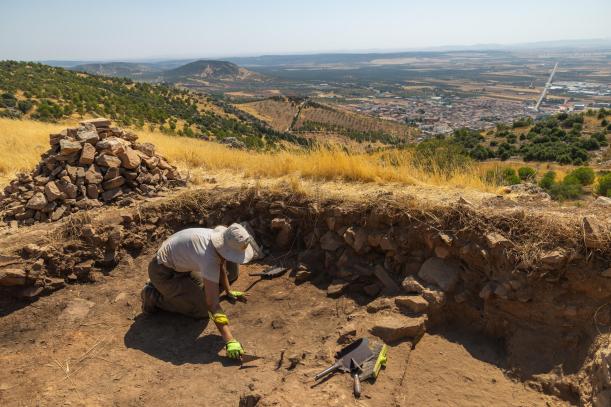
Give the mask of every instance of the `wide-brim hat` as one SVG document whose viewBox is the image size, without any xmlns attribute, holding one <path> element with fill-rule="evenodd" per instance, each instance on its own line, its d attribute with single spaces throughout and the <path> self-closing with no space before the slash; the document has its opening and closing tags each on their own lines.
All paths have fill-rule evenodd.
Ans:
<svg viewBox="0 0 611 407">
<path fill-rule="evenodd" d="M 221 257 L 228 261 L 239 264 L 245 264 L 251 261 L 255 256 L 254 239 L 243 226 L 234 223 L 228 227 L 221 226 L 217 226 L 213 231 L 211 239 L 213 245 Z"/>
</svg>

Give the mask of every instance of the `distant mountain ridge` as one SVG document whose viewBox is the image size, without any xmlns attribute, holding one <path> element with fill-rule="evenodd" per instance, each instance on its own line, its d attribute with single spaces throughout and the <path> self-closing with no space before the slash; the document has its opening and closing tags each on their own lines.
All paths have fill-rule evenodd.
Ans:
<svg viewBox="0 0 611 407">
<path fill-rule="evenodd" d="M 221 90 L 234 87 L 246 86 L 250 84 L 262 82 L 266 79 L 264 75 L 254 72 L 228 61 L 208 60 L 203 59 L 190 62 L 177 66 L 173 63 L 163 63 L 115 62 L 80 64 L 67 69 L 92 74 L 120 78 L 125 78 L 145 82 L 156 83 L 179 84 L 189 87 L 198 87 L 210 90 Z"/>
<path fill-rule="evenodd" d="M 436 53 L 452 51 L 503 51 L 567 49 L 578 50 L 591 49 L 611 49 L 611 38 L 591 38 L 585 39 L 539 41 L 503 44 L 493 43 L 465 44 L 417 47 L 400 49 L 380 49 L 336 51 L 277 54 L 264 54 L 256 56 L 226 56 L 219 60 L 232 62 L 241 66 L 259 66 L 313 62 L 344 62 L 352 60 L 352 62 L 385 57 L 391 57 L 416 56 L 421 53 Z M 143 64 L 164 71 L 201 60 L 209 60 L 209 58 L 139 58 L 125 61 L 128 64 Z M 72 69 L 79 65 L 96 65 L 113 63 L 112 60 L 103 61 L 71 60 L 41 60 L 40 62 L 47 65 Z"/>
<path fill-rule="evenodd" d="M 231 62 L 214 60 L 198 60 L 168 71 L 164 71 L 161 75 L 165 82 L 181 82 L 186 79 L 199 80 L 243 81 L 244 80 L 258 80 L 262 79 L 262 75 L 250 71 Z"/>
<path fill-rule="evenodd" d="M 131 79 L 142 78 L 162 71 L 151 64 L 141 63 L 115 62 L 110 62 L 108 63 L 95 63 L 78 65 L 69 69 L 82 72 L 92 74 L 106 76 L 133 78 Z"/>
</svg>

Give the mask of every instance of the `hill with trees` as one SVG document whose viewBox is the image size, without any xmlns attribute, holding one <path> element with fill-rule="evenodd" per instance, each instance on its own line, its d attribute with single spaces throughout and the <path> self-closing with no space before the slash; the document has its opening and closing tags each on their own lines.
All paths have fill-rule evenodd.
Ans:
<svg viewBox="0 0 611 407">
<path fill-rule="evenodd" d="M 27 118 L 43 121 L 57 121 L 88 116 L 106 116 L 122 126 L 157 128 L 167 133 L 193 137 L 223 140 L 233 136 L 241 145 L 253 148 L 265 148 L 274 146 L 281 142 L 288 142 L 306 146 L 309 142 L 302 137 L 276 131 L 261 121 L 247 114 L 236 115 L 231 106 L 213 97 L 198 94 L 171 86 L 138 82 L 128 79 L 98 76 L 30 62 L 0 61 L 0 117 Z"/>
<path fill-rule="evenodd" d="M 226 81 L 231 82 L 253 80 L 263 80 L 262 75 L 255 73 L 230 62 L 211 60 L 198 60 L 168 71 L 164 71 L 161 75 L 162 81 L 172 83 L 194 81 Z"/>
<path fill-rule="evenodd" d="M 417 130 L 405 124 L 376 118 L 370 116 L 349 111 L 340 107 L 316 102 L 306 98 L 282 97 L 278 96 L 255 101 L 238 104 L 237 107 L 259 118 L 277 130 L 287 130 L 291 132 L 321 141 L 333 137 L 360 144 L 365 143 L 389 146 L 397 146 L 406 144 L 412 141 Z"/>
<path fill-rule="evenodd" d="M 479 131 L 467 129 L 457 129 L 448 140 L 459 145 L 471 157 L 478 160 L 497 158 L 501 160 L 506 160 L 512 157 L 519 157 L 527 161 L 557 162 L 561 164 L 581 165 L 590 161 L 593 155 L 600 154 L 608 151 L 610 131 L 609 116 L 611 112 L 604 109 L 578 113 L 561 113 L 536 120 L 529 118 L 520 119 L 510 125 L 502 124 L 497 125 L 496 129 L 483 134 Z"/>
<path fill-rule="evenodd" d="M 135 79 L 145 79 L 153 75 L 158 74 L 163 71 L 153 64 L 139 63 L 117 62 L 112 62 L 108 63 L 94 63 L 78 65 L 70 68 L 72 70 L 97 75 Z"/>
<path fill-rule="evenodd" d="M 85 64 L 69 67 L 70 70 L 92 74 L 120 78 L 127 78 L 141 82 L 174 84 L 203 91 L 216 91 L 241 88 L 256 85 L 265 82 L 266 77 L 230 62 L 215 60 L 197 60 L 175 66 L 175 64 L 114 62 Z"/>
</svg>

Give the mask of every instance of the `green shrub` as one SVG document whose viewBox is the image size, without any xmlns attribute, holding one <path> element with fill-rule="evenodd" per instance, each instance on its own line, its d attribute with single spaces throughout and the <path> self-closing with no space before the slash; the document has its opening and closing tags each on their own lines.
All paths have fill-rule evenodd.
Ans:
<svg viewBox="0 0 611 407">
<path fill-rule="evenodd" d="M 419 168 L 432 172 L 437 172 L 445 176 L 450 177 L 458 171 L 462 171 L 473 162 L 462 146 L 448 139 L 432 139 L 421 142 L 415 146 L 414 153 L 412 160 L 414 165 Z"/>
<path fill-rule="evenodd" d="M 560 183 L 556 183 L 552 185 L 549 192 L 553 200 L 559 200 L 576 199 L 583 193 L 582 186 L 578 178 L 572 175 L 567 175 L 564 180 Z"/>
<path fill-rule="evenodd" d="M 17 99 L 16 98 L 13 94 L 9 93 L 4 93 L 0 95 L 0 107 L 12 108 L 16 107 L 17 103 Z"/>
<path fill-rule="evenodd" d="M 600 145 L 599 141 L 595 138 L 594 137 L 589 137 L 591 138 L 583 140 L 580 144 L 583 149 L 590 151 L 594 151 L 600 149 Z"/>
<path fill-rule="evenodd" d="M 600 131 L 601 132 L 594 133 L 591 137 L 597 140 L 601 146 L 608 146 L 608 143 L 607 136 L 604 132 Z"/>
<path fill-rule="evenodd" d="M 508 185 L 513 185 L 521 183 L 520 179 L 513 168 L 505 168 L 502 173 L 502 177 L 505 184 Z"/>
<path fill-rule="evenodd" d="M 600 195 L 604 196 L 611 197 L 611 173 L 610 173 L 603 175 L 598 178 L 598 184 L 596 192 Z"/>
<path fill-rule="evenodd" d="M 504 168 L 500 168 L 492 169 L 487 171 L 485 177 L 486 182 L 491 184 L 502 185 L 514 185 L 522 183 L 520 179 L 513 168 L 509 167 Z"/>
<path fill-rule="evenodd" d="M 18 106 L 17 106 L 20 111 L 25 114 L 26 113 L 31 110 L 33 106 L 33 102 L 29 99 L 25 100 L 23 100 L 18 102 Z"/>
<path fill-rule="evenodd" d="M 588 167 L 581 167 L 572 171 L 567 177 L 573 177 L 577 179 L 580 184 L 585 186 L 590 185 L 595 181 L 595 175 L 594 170 Z"/>
<path fill-rule="evenodd" d="M 544 175 L 540 181 L 539 186 L 544 189 L 546 190 L 550 190 L 555 183 L 556 173 L 553 171 L 549 171 L 544 174 Z"/>
<path fill-rule="evenodd" d="M 536 170 L 530 167 L 522 167 L 518 169 L 518 175 L 520 179 L 524 181 L 528 180 L 532 180 L 534 179 L 536 174 Z"/>
</svg>

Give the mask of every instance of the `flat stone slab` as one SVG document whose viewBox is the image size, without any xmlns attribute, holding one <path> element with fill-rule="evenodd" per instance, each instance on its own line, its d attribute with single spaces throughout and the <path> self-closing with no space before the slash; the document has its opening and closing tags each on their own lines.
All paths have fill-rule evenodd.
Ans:
<svg viewBox="0 0 611 407">
<path fill-rule="evenodd" d="M 413 296 L 401 296 L 395 298 L 395 303 L 398 307 L 403 308 L 416 313 L 420 313 L 428 311 L 429 304 L 426 299 L 419 295 L 415 295 Z"/>
<path fill-rule="evenodd" d="M 344 280 L 335 280 L 328 286 L 327 291 L 327 296 L 332 297 L 337 297 L 341 295 L 344 291 L 348 285 L 348 283 L 343 281 Z"/>
<path fill-rule="evenodd" d="M 374 325 L 369 330 L 371 334 L 378 337 L 387 343 L 396 342 L 408 338 L 416 338 L 425 332 L 425 323 L 427 319 L 426 317 L 418 317 L 414 318 L 398 314 L 393 315 L 382 315 L 375 319 Z"/>
</svg>

